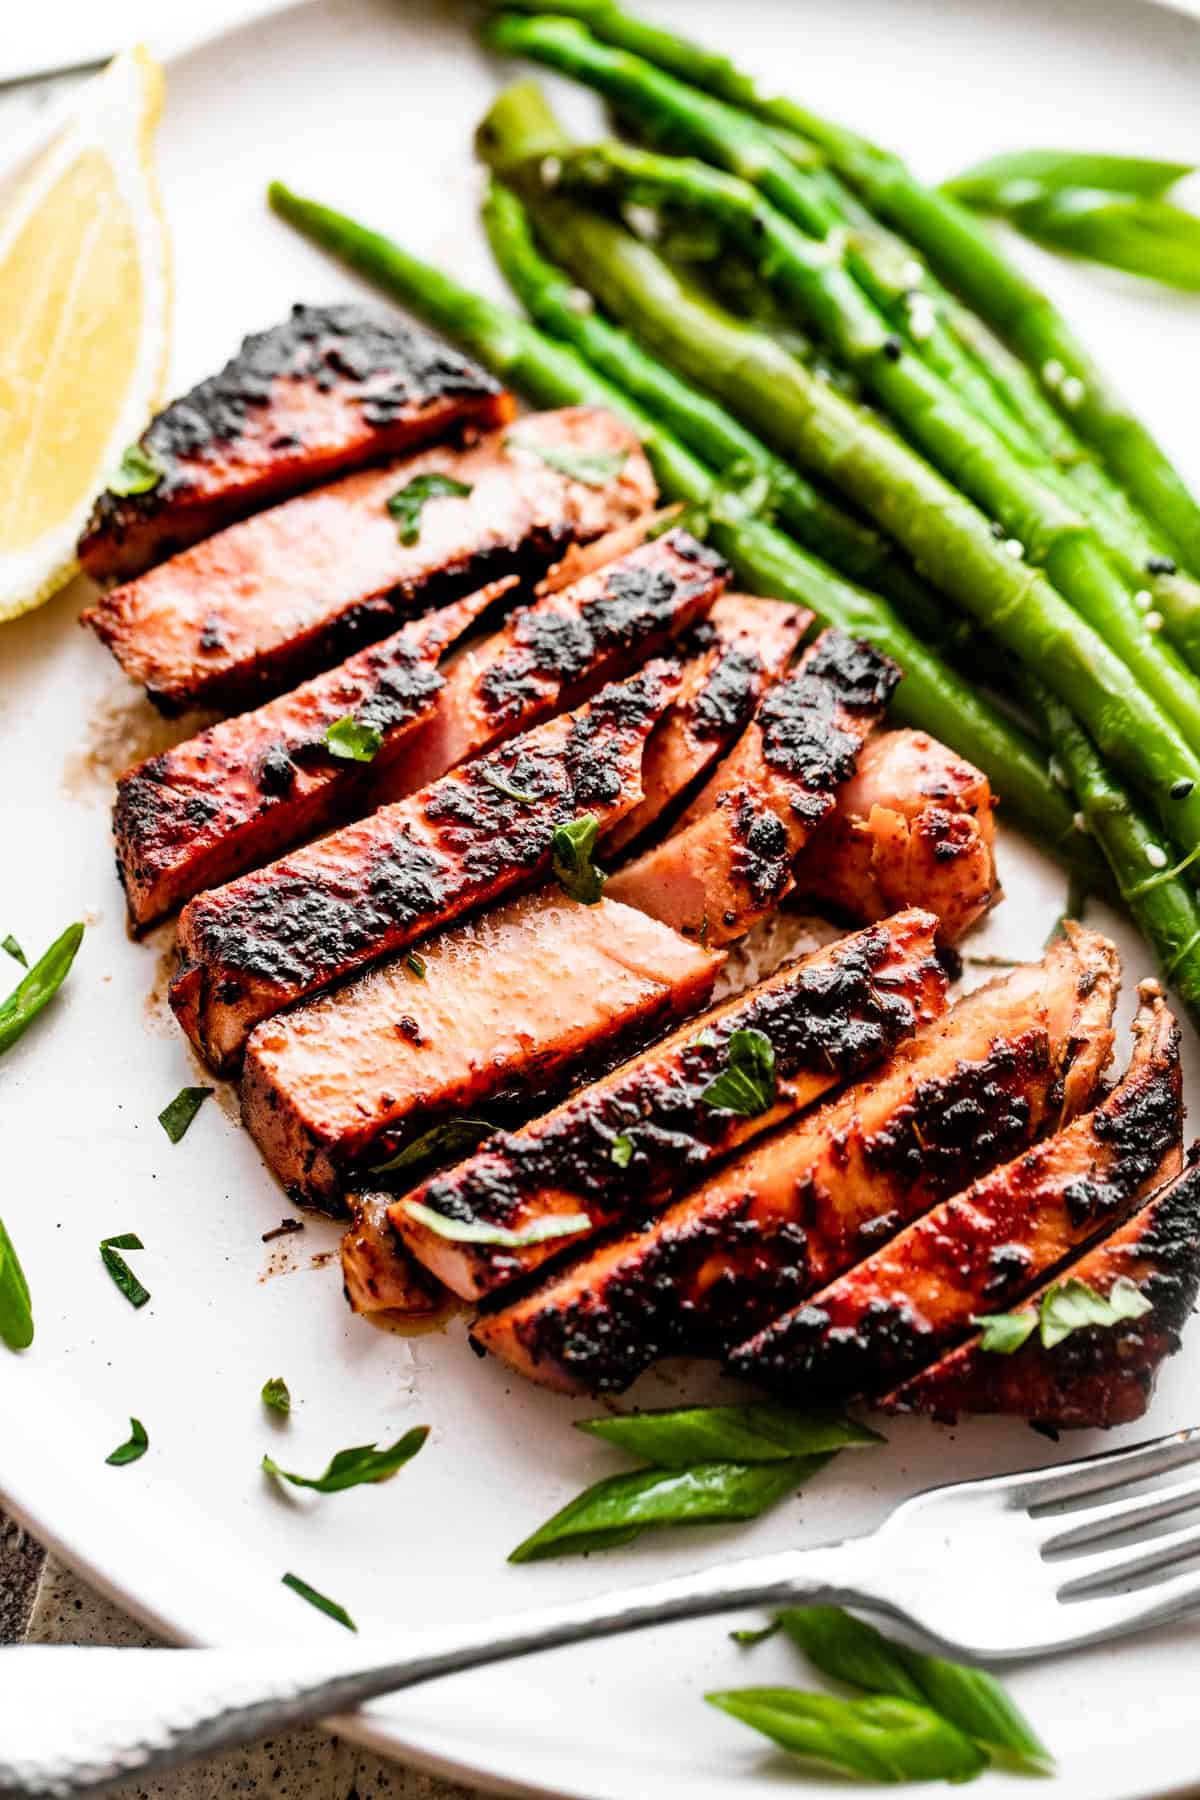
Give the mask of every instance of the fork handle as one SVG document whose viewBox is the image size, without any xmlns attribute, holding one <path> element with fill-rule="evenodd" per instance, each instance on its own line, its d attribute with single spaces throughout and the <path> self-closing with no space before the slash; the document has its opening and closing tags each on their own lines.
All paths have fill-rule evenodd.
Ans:
<svg viewBox="0 0 1200 1800">
<path fill-rule="evenodd" d="M 124 1779 L 177 1768 L 193 1758 L 222 1752 L 283 1728 L 346 1710 L 375 1697 L 445 1675 L 559 1646 L 746 1606 L 843 1601 L 872 1603 L 849 1583 L 845 1545 L 739 1561 L 690 1575 L 517 1615 L 338 1651 L 67 1648 L 23 1645 L 0 1651 L 0 1800 L 70 1800 Z"/>
</svg>

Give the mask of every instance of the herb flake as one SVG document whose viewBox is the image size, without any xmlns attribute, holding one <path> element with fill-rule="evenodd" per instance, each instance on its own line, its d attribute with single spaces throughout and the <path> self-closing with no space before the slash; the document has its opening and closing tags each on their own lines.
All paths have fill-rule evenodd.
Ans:
<svg viewBox="0 0 1200 1800">
<path fill-rule="evenodd" d="M 101 1241 L 99 1248 L 102 1260 L 115 1285 L 135 1309 L 144 1306 L 151 1298 L 150 1292 L 143 1286 L 119 1252 L 123 1250 L 141 1250 L 145 1246 L 135 1233 L 124 1233 Z"/>
<path fill-rule="evenodd" d="M 623 1169 L 628 1167 L 634 1153 L 634 1146 L 632 1138 L 626 1134 L 620 1134 L 613 1139 L 610 1149 L 610 1159 L 616 1167 Z"/>
<path fill-rule="evenodd" d="M 424 506 L 431 500 L 439 498 L 468 498 L 472 492 L 472 486 L 438 472 L 428 472 L 416 476 L 387 500 L 386 510 L 399 527 L 399 539 L 402 545 L 409 547 L 419 542 L 421 517 Z"/>
<path fill-rule="evenodd" d="M 803 1456 L 830 1454 L 841 1449 L 875 1446 L 885 1441 L 878 1433 L 837 1413 L 803 1412 L 772 1401 L 608 1414 L 576 1422 L 576 1428 L 659 1467 L 685 1468 L 709 1461 L 748 1463 L 780 1462 Z"/>
<path fill-rule="evenodd" d="M 1037 1307 L 1027 1306 L 1009 1314 L 976 1315 L 971 1322 L 981 1330 L 980 1349 L 993 1354 L 1014 1354 L 1038 1331 L 1043 1348 L 1052 1350 L 1075 1331 L 1088 1328 L 1110 1328 L 1126 1320 L 1138 1319 L 1152 1310 L 1152 1303 L 1132 1280 L 1123 1276 L 1114 1281 L 1106 1297 L 1076 1276 L 1048 1288 Z"/>
<path fill-rule="evenodd" d="M 0 947 L 11 957 L 20 963 L 23 967 L 28 968 L 27 958 L 22 947 L 14 935 L 8 933 L 0 943 Z"/>
<path fill-rule="evenodd" d="M 472 1221 L 453 1219 L 413 1199 L 403 1201 L 403 1208 L 415 1222 L 447 1241 L 500 1246 L 506 1248 L 523 1248 L 590 1230 L 592 1222 L 587 1214 L 556 1215 L 533 1220 L 523 1228 L 513 1229 Z"/>
<path fill-rule="evenodd" d="M 756 1117 L 769 1110 L 774 1103 L 777 1089 L 775 1049 L 765 1034 L 754 1028 L 736 1030 L 730 1035 L 727 1051 L 727 1067 L 702 1090 L 701 1098 L 706 1105 L 744 1117 Z"/>
<path fill-rule="evenodd" d="M 619 476 L 629 458 L 629 449 L 613 451 L 575 449 L 566 444 L 540 442 L 528 432 L 513 432 L 506 441 L 506 446 L 534 455 L 554 471 L 594 489 L 603 489 Z"/>
<path fill-rule="evenodd" d="M 515 802 L 525 805 L 536 805 L 540 796 L 528 790 L 521 789 L 512 784 L 500 773 L 482 765 L 477 771 L 479 778 L 496 791 Z"/>
<path fill-rule="evenodd" d="M 597 904 L 601 898 L 607 876 L 594 863 L 593 855 L 599 832 L 599 822 L 595 815 L 588 813 L 575 820 L 555 827 L 551 845 L 552 871 L 563 890 L 570 898 L 587 905 Z"/>
<path fill-rule="evenodd" d="M 273 1478 L 323 1494 L 339 1492 L 361 1485 L 378 1483 L 389 1479 L 419 1452 L 429 1435 L 429 1426 L 416 1426 L 384 1450 L 373 1444 L 351 1447 L 337 1452 L 321 1476 L 309 1478 L 283 1469 L 268 1455 L 263 1456 L 261 1469 Z"/>
<path fill-rule="evenodd" d="M 67 928 L 23 978 L 16 988 L 0 1004 L 0 1056 L 12 1046 L 56 993 L 70 969 L 83 937 L 84 924 L 76 923 Z"/>
<path fill-rule="evenodd" d="M 142 1422 L 135 1417 L 130 1417 L 130 1437 L 110 1453 L 105 1459 L 105 1464 L 113 1466 L 123 1466 L 138 1460 L 145 1454 L 149 1444 L 148 1435 Z"/>
<path fill-rule="evenodd" d="M 319 1591 L 290 1571 L 281 1578 L 282 1584 L 289 1588 L 312 1606 L 352 1631 L 357 1632 L 357 1626 L 349 1614 L 341 1605 Z"/>
<path fill-rule="evenodd" d="M 423 958 L 415 952 L 409 952 L 404 959 L 405 966 L 417 979 L 424 980 L 426 976 L 426 964 Z"/>
<path fill-rule="evenodd" d="M 0 1218 L 0 1337 L 9 1349 L 16 1351 L 28 1348 L 34 1338 L 34 1324 L 28 1282 L 4 1222 Z"/>
<path fill-rule="evenodd" d="M 124 450 L 118 467 L 109 478 L 108 487 L 110 492 L 120 497 L 135 496 L 152 491 L 162 480 L 166 471 L 149 450 L 135 442 Z"/>
<path fill-rule="evenodd" d="M 269 1378 L 263 1385 L 260 1395 L 263 1404 L 272 1410 L 283 1415 L 289 1414 L 291 1409 L 291 1396 L 286 1382 L 283 1377 Z"/>
<path fill-rule="evenodd" d="M 468 1153 L 497 1129 L 490 1122 L 467 1116 L 445 1119 L 403 1147 L 387 1160 L 371 1167 L 369 1172 L 378 1175 L 401 1174 L 436 1160 L 443 1161 Z"/>
<path fill-rule="evenodd" d="M 204 1101 L 216 1091 L 212 1086 L 188 1086 L 181 1089 L 158 1116 L 158 1120 L 172 1144 L 178 1144 L 186 1134 Z"/>
<path fill-rule="evenodd" d="M 331 756 L 343 761 L 352 761 L 365 764 L 373 761 L 382 746 L 382 735 L 375 728 L 356 720 L 350 715 L 346 715 L 328 725 L 324 739 L 325 745 Z"/>
</svg>

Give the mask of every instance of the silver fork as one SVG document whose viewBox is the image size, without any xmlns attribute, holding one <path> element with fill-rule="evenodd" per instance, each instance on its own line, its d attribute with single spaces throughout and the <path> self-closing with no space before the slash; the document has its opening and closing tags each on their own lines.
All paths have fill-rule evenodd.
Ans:
<svg viewBox="0 0 1200 1800">
<path fill-rule="evenodd" d="M 494 1621 L 342 1649 L 248 1651 L 16 1647 L 0 1651 L 0 1800 L 59 1800 L 97 1791 L 120 1779 L 162 1771 L 430 1679 L 549 1648 L 742 1607 L 837 1603 L 875 1611 L 911 1627 L 943 1652 L 972 1661 L 1002 1663 L 1076 1648 L 1177 1618 L 1200 1602 L 1200 1571 L 1182 1567 L 1200 1552 L 1200 1519 L 1130 1546 L 1128 1536 L 1200 1507 L 1200 1471 L 1159 1489 L 1129 1493 L 1130 1486 L 1200 1461 L 1200 1427 L 1060 1466 L 931 1489 L 907 1501 L 875 1532 L 833 1544 L 749 1559 L 673 1579 Z"/>
</svg>

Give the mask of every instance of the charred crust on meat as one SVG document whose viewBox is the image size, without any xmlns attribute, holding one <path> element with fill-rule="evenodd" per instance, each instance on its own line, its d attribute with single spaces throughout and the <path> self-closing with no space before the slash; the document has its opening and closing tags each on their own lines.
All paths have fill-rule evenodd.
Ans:
<svg viewBox="0 0 1200 1800">
<path fill-rule="evenodd" d="M 762 684 L 763 664 L 758 652 L 735 645 L 723 651 L 687 712 L 693 735 L 702 740 L 730 740 L 749 723 Z"/>
<path fill-rule="evenodd" d="M 295 784 L 297 768 L 285 743 L 281 740 L 268 748 L 260 758 L 256 774 L 257 784 L 261 793 L 267 796 L 275 797 L 287 794 Z"/>
<path fill-rule="evenodd" d="M 731 835 L 733 872 L 749 889 L 757 907 L 766 907 L 784 894 L 791 880 L 791 848 L 786 828 L 775 812 L 750 791 L 741 790 L 733 797 Z"/>
<path fill-rule="evenodd" d="M 796 673 L 770 690 L 757 710 L 766 765 L 798 786 L 792 805 L 798 816 L 815 823 L 829 810 L 829 796 L 854 773 L 861 747 L 861 733 L 843 728 L 838 714 L 881 712 L 900 678 L 896 666 L 867 644 L 830 629 L 823 634 Z"/>
</svg>

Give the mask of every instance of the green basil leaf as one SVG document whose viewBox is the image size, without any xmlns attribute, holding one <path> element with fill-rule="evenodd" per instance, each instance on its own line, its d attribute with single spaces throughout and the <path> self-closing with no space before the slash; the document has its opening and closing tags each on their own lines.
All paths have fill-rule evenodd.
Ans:
<svg viewBox="0 0 1200 1800">
<path fill-rule="evenodd" d="M 706 1694 L 708 1702 L 795 1754 L 846 1773 L 888 1783 L 941 1779 L 957 1781 L 969 1780 L 986 1768 L 987 1758 L 975 1744 L 928 1707 L 891 1696 L 873 1696 L 852 1700 L 782 1688 L 752 1688 Z"/>
<path fill-rule="evenodd" d="M 703 1088 L 701 1098 L 706 1105 L 747 1117 L 757 1116 L 769 1110 L 775 1100 L 777 1085 L 775 1054 L 770 1040 L 759 1029 L 737 1029 L 729 1037 L 726 1068 Z"/>
<path fill-rule="evenodd" d="M 522 1248 L 559 1238 L 574 1236 L 591 1229 L 592 1220 L 585 1214 L 558 1215 L 535 1219 L 523 1228 L 511 1229 L 479 1222 L 454 1219 L 413 1199 L 403 1201 L 404 1208 L 415 1221 L 448 1241 L 500 1246 L 507 1248 Z"/>
<path fill-rule="evenodd" d="M 268 1455 L 264 1455 L 261 1465 L 264 1472 L 291 1485 L 329 1494 L 365 1484 L 374 1484 L 390 1478 L 419 1452 L 428 1437 L 430 1427 L 418 1426 L 405 1433 L 396 1443 L 385 1449 L 372 1445 L 355 1446 L 336 1452 L 322 1476 L 309 1478 L 284 1470 Z"/>
<path fill-rule="evenodd" d="M 357 1631 L 357 1626 L 346 1610 L 339 1604 L 313 1587 L 295 1574 L 288 1572 L 282 1578 L 282 1584 L 288 1587 L 315 1608 L 338 1622 L 351 1631 Z"/>
<path fill-rule="evenodd" d="M 1200 217 L 1162 201 L 1117 198 L 1092 190 L 1067 190 L 1012 212 L 1012 223 L 1024 234 L 1052 248 L 1189 292 L 1200 291 Z"/>
<path fill-rule="evenodd" d="M 114 1466 L 123 1466 L 138 1460 L 145 1454 L 149 1444 L 148 1435 L 143 1424 L 135 1417 L 130 1418 L 131 1435 L 129 1439 L 111 1452 L 105 1459 L 106 1464 Z"/>
<path fill-rule="evenodd" d="M 605 451 L 577 449 L 565 444 L 543 443 L 527 431 L 517 431 L 509 435 L 505 445 L 536 456 L 551 469 L 592 488 L 601 489 L 609 485 L 620 474 L 628 459 L 629 450 Z"/>
<path fill-rule="evenodd" d="M 8 934 L 0 943 L 0 947 L 11 957 L 19 962 L 23 967 L 28 968 L 28 961 L 21 945 L 12 934 Z"/>
<path fill-rule="evenodd" d="M 340 760 L 368 763 L 373 761 L 381 747 L 382 737 L 379 731 L 346 715 L 330 724 L 327 728 L 324 741 L 330 755 Z"/>
<path fill-rule="evenodd" d="M 495 1126 L 484 1120 L 463 1116 L 444 1120 L 403 1147 L 389 1159 L 371 1167 L 369 1173 L 383 1175 L 402 1173 L 436 1160 L 444 1161 L 471 1151 L 496 1130 Z"/>
<path fill-rule="evenodd" d="M 1139 1318 L 1152 1310 L 1152 1304 L 1127 1277 L 1118 1278 L 1105 1297 L 1078 1277 L 1072 1277 L 1048 1290 L 1042 1300 L 1037 1316 L 1042 1344 L 1047 1349 L 1053 1348 L 1076 1330 L 1092 1327 L 1109 1328 L 1125 1320 Z"/>
<path fill-rule="evenodd" d="M 551 849 L 553 874 L 567 895 L 583 904 L 596 904 L 601 898 L 606 877 L 592 859 L 599 831 L 599 823 L 595 815 L 588 813 L 575 820 L 557 827 L 553 833 Z"/>
<path fill-rule="evenodd" d="M 118 1252 L 123 1249 L 141 1249 L 145 1247 L 135 1233 L 126 1233 L 100 1241 L 99 1249 L 103 1263 L 114 1283 L 133 1307 L 139 1308 L 148 1302 L 151 1296 Z"/>
<path fill-rule="evenodd" d="M 1023 1346 L 1038 1326 L 1037 1312 L 1029 1310 L 997 1315 L 974 1315 L 971 1324 L 981 1328 L 980 1349 L 984 1352 L 1007 1355 L 1013 1354 Z"/>
<path fill-rule="evenodd" d="M 610 1547 L 629 1541 L 645 1529 L 700 1523 L 752 1520 L 795 1489 L 829 1460 L 823 1455 L 755 1465 L 713 1462 L 682 1469 L 649 1469 L 617 1474 L 594 1484 L 556 1513 L 510 1554 L 509 1562 L 520 1563 Z"/>
<path fill-rule="evenodd" d="M 438 498 L 468 498 L 472 492 L 471 486 L 439 472 L 429 472 L 416 476 L 387 500 L 386 509 L 399 526 L 399 539 L 404 546 L 412 546 L 419 541 L 421 515 L 426 502 Z"/>
<path fill-rule="evenodd" d="M 137 442 L 127 447 L 123 453 L 120 463 L 108 480 L 108 491 L 121 497 L 133 496 L 152 491 L 163 479 L 165 471 L 151 452 Z"/>
<path fill-rule="evenodd" d="M 77 922 L 66 929 L 0 1005 L 0 1055 L 14 1044 L 54 995 L 69 971 L 83 937 L 84 925 Z"/>
<path fill-rule="evenodd" d="M 984 1671 L 920 1652 L 891 1639 L 866 1622 L 838 1607 L 788 1608 L 778 1616 L 784 1630 L 822 1673 L 866 1690 L 929 1705 L 958 1730 L 985 1747 L 1040 1773 L 1051 1769 L 1054 1760 L 998 1681 Z"/>
<path fill-rule="evenodd" d="M 626 1134 L 620 1134 L 614 1138 L 610 1150 L 610 1159 L 616 1167 L 624 1169 L 630 1165 L 634 1151 L 633 1140 Z"/>
<path fill-rule="evenodd" d="M 875 1445 L 886 1441 L 877 1433 L 843 1416 L 800 1412 L 776 1403 L 754 1403 L 607 1415 L 576 1421 L 576 1428 L 627 1451 L 658 1467 L 682 1468 L 706 1461 L 761 1463 L 785 1461 L 800 1456 L 831 1453 L 844 1448 Z"/>
<path fill-rule="evenodd" d="M 261 1390 L 261 1400 L 268 1408 L 285 1415 L 290 1413 L 291 1403 L 290 1391 L 284 1378 L 270 1378 L 264 1384 Z"/>
<path fill-rule="evenodd" d="M 206 1098 L 216 1092 L 212 1086 L 190 1086 L 182 1088 L 157 1117 L 172 1144 L 178 1144 L 187 1132 Z"/>
<path fill-rule="evenodd" d="M 978 209 L 1003 213 L 1063 189 L 1083 188 L 1130 196 L 1156 199 L 1193 170 L 1194 165 L 1164 160 L 1079 151 L 1034 149 L 1004 153 L 979 163 L 942 185 L 955 197 Z"/>
<path fill-rule="evenodd" d="M 426 979 L 426 964 L 423 958 L 415 952 L 409 952 L 404 959 L 406 968 L 418 979 Z"/>
<path fill-rule="evenodd" d="M 485 766 L 479 766 L 476 771 L 478 777 L 495 790 L 513 801 L 527 805 L 536 804 L 540 798 L 536 793 L 518 788 L 509 782 L 499 773 Z"/>
<path fill-rule="evenodd" d="M 11 1350 L 24 1350 L 33 1342 L 34 1330 L 30 1292 L 27 1280 L 4 1222 L 0 1218 L 0 1337 Z"/>
</svg>

